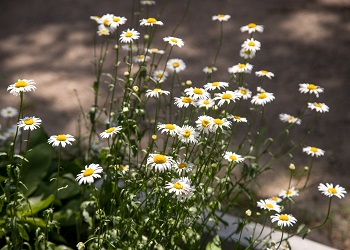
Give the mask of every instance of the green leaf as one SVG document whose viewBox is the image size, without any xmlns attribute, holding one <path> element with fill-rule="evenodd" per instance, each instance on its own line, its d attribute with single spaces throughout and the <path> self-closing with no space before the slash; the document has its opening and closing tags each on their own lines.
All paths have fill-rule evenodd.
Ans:
<svg viewBox="0 0 350 250">
<path fill-rule="evenodd" d="M 24 215 L 28 216 L 33 215 L 43 210 L 48 207 L 52 203 L 54 199 L 54 195 L 52 193 L 51 195 L 46 198 L 47 199 L 42 200 L 42 196 L 34 197 L 29 198 L 30 207 L 29 205 L 26 206 L 22 209 L 18 211 L 19 216 L 20 215 Z"/>
<path fill-rule="evenodd" d="M 24 167 L 22 169 L 22 181 L 29 190 L 23 189 L 24 194 L 28 196 L 34 192 L 37 188 L 42 179 L 45 177 L 51 165 L 52 159 L 53 149 L 49 144 L 45 143 L 41 143 L 33 148 L 32 150 L 28 151 L 26 157 L 29 161 L 24 163 Z"/>
<path fill-rule="evenodd" d="M 216 235 L 211 242 L 208 243 L 206 247 L 206 250 L 219 250 L 223 249 L 221 247 L 221 243 L 220 239 L 218 235 Z"/>
<path fill-rule="evenodd" d="M 28 241 L 29 239 L 28 233 L 26 231 L 24 227 L 20 224 L 18 224 L 18 231 L 21 237 L 22 239 L 23 237 L 23 239 Z"/>
<path fill-rule="evenodd" d="M 44 227 L 42 228 L 46 227 L 46 224 L 44 220 L 40 218 L 34 217 L 25 217 L 23 220 L 28 223 L 30 223 L 35 226 L 38 227 Z"/>
</svg>

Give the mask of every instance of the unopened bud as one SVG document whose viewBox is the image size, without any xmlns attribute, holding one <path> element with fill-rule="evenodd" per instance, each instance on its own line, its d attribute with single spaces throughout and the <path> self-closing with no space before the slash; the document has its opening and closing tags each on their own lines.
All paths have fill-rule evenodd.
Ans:
<svg viewBox="0 0 350 250">
<path fill-rule="evenodd" d="M 249 217 L 250 217 L 252 213 L 250 209 L 249 209 L 245 211 L 245 214 Z"/>
<path fill-rule="evenodd" d="M 295 171 L 295 166 L 292 162 L 289 166 L 289 169 L 293 171 L 294 169 Z"/>
</svg>

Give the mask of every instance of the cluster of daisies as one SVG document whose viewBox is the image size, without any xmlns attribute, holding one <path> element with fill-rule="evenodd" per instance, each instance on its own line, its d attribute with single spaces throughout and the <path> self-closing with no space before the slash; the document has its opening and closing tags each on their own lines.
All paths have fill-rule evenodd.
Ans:
<svg viewBox="0 0 350 250">
<path fill-rule="evenodd" d="M 299 195 L 299 191 L 294 187 L 291 187 L 286 190 L 282 189 L 278 196 L 275 196 L 268 199 L 263 199 L 257 202 L 257 207 L 264 210 L 275 212 L 276 214 L 270 216 L 271 221 L 272 223 L 277 222 L 277 225 L 282 228 L 288 226 L 292 226 L 298 221 L 292 214 L 282 213 L 281 212 L 285 207 L 286 201 L 290 200 Z M 335 196 L 339 198 L 343 198 L 347 192 L 344 188 L 338 185 L 334 186 L 333 184 L 325 183 L 327 184 L 320 183 L 318 187 L 319 191 L 326 196 L 331 197 Z"/>
</svg>

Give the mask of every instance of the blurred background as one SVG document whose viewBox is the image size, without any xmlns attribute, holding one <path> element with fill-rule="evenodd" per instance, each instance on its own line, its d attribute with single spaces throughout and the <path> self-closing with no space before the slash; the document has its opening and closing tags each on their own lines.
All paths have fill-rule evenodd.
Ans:
<svg viewBox="0 0 350 250">
<path fill-rule="evenodd" d="M 350 57 L 350 0 L 267 0 L 263 1 L 251 0 L 240 1 L 236 0 L 192 0 L 186 16 L 174 35 L 185 40 L 184 48 L 173 48 L 172 58 L 182 58 L 188 67 L 181 75 L 183 81 L 190 80 L 197 86 L 204 86 L 206 77 L 202 71 L 204 67 L 210 65 L 215 55 L 219 42 L 220 26 L 218 22 L 212 22 L 211 17 L 218 14 L 229 14 L 232 18 L 224 24 L 224 33 L 222 49 L 217 60 L 218 71 L 215 75 L 218 81 L 226 81 L 229 77 L 227 68 L 241 62 L 239 55 L 240 46 L 247 37 L 238 28 L 251 22 L 264 25 L 265 32 L 254 37 L 262 43 L 262 49 L 252 61 L 255 70 L 266 69 L 274 73 L 275 77 L 272 81 L 264 82 L 266 91 L 275 93 L 276 100 L 268 107 L 267 119 L 277 120 L 270 129 L 281 126 L 278 114 L 284 112 L 297 115 L 308 98 L 298 92 L 298 83 L 314 83 L 326 89 L 320 96 L 320 102 L 327 103 L 331 112 L 319 115 L 319 120 L 307 143 L 325 150 L 325 156 L 315 160 L 311 189 L 297 199 L 300 221 L 306 220 L 314 226 L 324 218 L 327 209 L 328 201 L 316 190 L 319 182 L 327 182 L 339 184 L 350 191 L 350 148 L 349 135 L 350 129 L 349 86 L 350 68 L 347 61 Z M 0 5 L 0 109 L 9 106 L 18 107 L 19 98 L 11 95 L 6 91 L 7 86 L 21 78 L 34 79 L 37 84 L 37 91 L 25 96 L 25 114 L 40 117 L 48 134 L 69 133 L 75 135 L 77 130 L 77 118 L 80 112 L 79 103 L 74 92 L 76 90 L 84 110 L 88 110 L 93 101 L 92 85 L 94 81 L 93 60 L 94 41 L 96 37 L 96 23 L 89 17 L 109 13 L 126 17 L 130 22 L 132 6 L 136 1 L 132 0 L 61 0 L 57 1 L 49 0 L 1 0 Z M 350 240 L 347 235 L 350 230 L 350 201 L 349 196 L 344 199 L 335 201 L 332 211 L 333 220 L 325 227 L 312 233 L 309 238 L 340 249 L 350 249 Z M 156 0 L 157 5 L 150 7 L 149 16 L 136 16 L 134 21 L 152 16 L 157 17 L 160 10 L 164 7 L 164 11 L 159 19 L 165 24 L 159 28 L 155 39 L 159 49 L 164 47 L 163 37 L 170 35 L 173 29 L 180 21 L 188 3 L 187 0 L 176 1 Z M 281 188 L 285 188 L 288 176 L 282 177 L 288 167 L 288 163 L 281 163 L 275 172 L 267 172 L 261 179 L 259 195 L 266 197 L 277 194 Z M 309 158 L 302 154 L 292 159 L 297 168 L 302 168 L 309 163 Z M 253 93 L 258 85 L 255 78 L 247 79 Z M 127 22 L 121 29 L 131 28 L 131 24 Z"/>
</svg>

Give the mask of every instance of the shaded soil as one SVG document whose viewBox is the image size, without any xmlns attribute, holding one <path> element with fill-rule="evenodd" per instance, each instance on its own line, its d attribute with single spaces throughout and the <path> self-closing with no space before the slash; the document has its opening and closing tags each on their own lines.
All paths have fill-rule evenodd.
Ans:
<svg viewBox="0 0 350 250">
<path fill-rule="evenodd" d="M 228 79 L 227 68 L 240 62 L 239 49 L 242 42 L 246 39 L 246 35 L 239 32 L 240 27 L 250 22 L 254 22 L 265 25 L 265 32 L 256 37 L 262 44 L 262 50 L 252 62 L 254 69 L 267 69 L 275 73 L 276 77 L 266 88 L 277 96 L 275 104 L 270 106 L 268 117 L 279 123 L 278 114 L 282 112 L 297 114 L 300 110 L 299 102 L 307 100 L 298 91 L 298 83 L 312 82 L 325 88 L 325 93 L 321 95 L 320 102 L 325 102 L 330 108 L 330 113 L 322 114 L 307 142 L 325 150 L 326 156 L 316 160 L 312 182 L 315 190 L 320 181 L 339 184 L 349 191 L 350 161 L 348 133 L 350 129 L 350 113 L 348 96 L 350 92 L 348 81 L 350 75 L 347 60 L 350 56 L 350 0 L 300 0 L 288 1 L 274 0 L 258 1 L 248 0 L 244 1 L 230 0 L 211 1 L 207 0 L 193 0 L 188 13 L 175 35 L 184 39 L 186 44 L 183 48 L 174 50 L 172 56 L 183 59 L 188 67 L 182 75 L 184 81 L 189 79 L 202 85 L 205 77 L 201 69 L 211 63 L 218 45 L 219 25 L 211 21 L 212 15 L 221 13 L 230 14 L 232 18 L 224 26 L 223 48 L 219 56 L 217 78 Z M 23 1 L 2 0 L 0 4 L 0 109 L 8 105 L 17 106 L 18 99 L 6 93 L 6 87 L 20 78 L 35 79 L 38 89 L 25 100 L 26 111 L 41 118 L 48 134 L 67 133 L 75 134 L 79 107 L 74 91 L 76 89 L 83 107 L 86 111 L 92 103 L 92 92 L 91 88 L 94 78 L 92 59 L 96 25 L 88 17 L 108 13 L 125 16 L 131 21 L 132 1 L 119 0 L 115 1 L 74 0 L 46 1 L 41 0 Z M 332 223 L 328 223 L 326 227 L 311 234 L 310 238 L 340 249 L 350 249 L 350 242 L 347 236 L 350 229 L 349 196 L 340 202 L 336 201 L 334 205 Z M 312 224 L 321 221 L 327 210 L 327 201 L 316 191 L 311 189 L 297 199 L 299 214 Z M 158 1 L 158 6 L 168 2 L 161 19 L 166 26 L 159 30 L 159 48 L 165 46 L 160 38 L 170 35 L 168 27 L 174 27 L 180 19 L 187 1 Z M 280 177 L 289 164 L 280 166 L 275 178 L 271 178 L 271 172 L 266 173 L 261 180 L 262 189 L 258 192 L 263 196 L 273 195 L 286 185 L 287 177 Z M 303 155 L 292 159 L 298 169 L 308 164 L 309 160 Z M 151 7 L 149 16 L 157 16 L 160 7 Z M 258 83 L 252 82 L 252 91 Z M 269 128 L 274 131 L 276 124 Z"/>
</svg>

